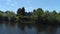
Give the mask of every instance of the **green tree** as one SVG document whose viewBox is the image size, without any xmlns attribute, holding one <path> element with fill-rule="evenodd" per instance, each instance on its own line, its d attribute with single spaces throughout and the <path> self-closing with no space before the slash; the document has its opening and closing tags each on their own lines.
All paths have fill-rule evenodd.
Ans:
<svg viewBox="0 0 60 34">
<path fill-rule="evenodd" d="M 26 8 L 22 7 L 22 15 L 25 16 L 25 9 Z"/>
<path fill-rule="evenodd" d="M 32 20 L 37 20 L 38 16 L 37 14 L 37 10 L 34 9 L 31 17 L 32 17 Z"/>
<path fill-rule="evenodd" d="M 44 12 L 43 11 L 41 8 L 38 8 L 36 13 L 37 13 L 38 18 L 38 22 L 42 22 L 42 17 L 41 17 Z"/>
<path fill-rule="evenodd" d="M 23 6 L 22 9 L 20 7 L 17 11 L 17 15 L 21 16 L 25 16 L 25 8 Z"/>
<path fill-rule="evenodd" d="M 57 12 L 55 10 L 52 12 L 50 12 L 49 16 L 47 18 L 50 24 L 54 24 L 52 23 L 56 24 L 57 21 L 56 16 Z"/>
<path fill-rule="evenodd" d="M 42 21 L 43 23 L 47 23 L 48 22 L 47 18 L 49 15 L 49 11 L 47 9 L 41 16 Z"/>
<path fill-rule="evenodd" d="M 14 18 L 16 17 L 15 13 L 12 11 L 6 11 L 5 13 L 9 21 Z"/>
<path fill-rule="evenodd" d="M 20 7 L 17 11 L 17 15 L 20 16 L 22 13 L 22 9 Z"/>
<path fill-rule="evenodd" d="M 59 24 L 60 22 L 60 11 L 57 15 L 56 13 L 56 18 Z"/>
<path fill-rule="evenodd" d="M 3 16 L 4 12 L 2 11 L 0 11 L 0 21 L 3 21 Z"/>
</svg>

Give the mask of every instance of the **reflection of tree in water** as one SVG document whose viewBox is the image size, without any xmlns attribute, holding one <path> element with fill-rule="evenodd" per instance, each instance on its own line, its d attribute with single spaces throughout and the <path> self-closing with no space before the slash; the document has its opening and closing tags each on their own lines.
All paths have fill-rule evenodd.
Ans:
<svg viewBox="0 0 60 34">
<path fill-rule="evenodd" d="M 31 24 L 27 24 L 29 25 L 25 25 L 30 29 L 32 28 L 32 25 Z"/>
<path fill-rule="evenodd" d="M 40 33 L 45 31 L 47 26 L 45 25 L 38 25 L 36 26 L 37 30 L 37 34 L 41 34 Z"/>
<path fill-rule="evenodd" d="M 2 25 L 2 22 L 0 20 L 0 25 Z"/>
<path fill-rule="evenodd" d="M 4 22 L 2 23 L 6 25 L 4 26 L 8 26 L 9 28 L 9 26 L 14 27 L 16 23 L 14 22 Z"/>
<path fill-rule="evenodd" d="M 23 24 L 18 24 L 18 27 L 22 30 L 24 30 L 25 25 Z"/>
<path fill-rule="evenodd" d="M 26 31 L 30 29 L 32 29 L 32 25 L 30 24 L 18 24 L 18 26 L 22 34 L 27 34 L 27 32 Z M 30 33 L 29 32 L 29 34 L 30 34 Z"/>
<path fill-rule="evenodd" d="M 0 24 L 4 23 L 2 22 L 4 21 L 0 21 Z"/>
<path fill-rule="evenodd" d="M 8 26 L 9 25 L 12 27 L 14 27 L 16 23 L 14 22 L 8 22 Z"/>
<path fill-rule="evenodd" d="M 55 34 L 56 32 L 57 27 L 55 26 L 48 26 L 47 31 L 46 33 L 49 34 Z"/>
<path fill-rule="evenodd" d="M 23 23 L 21 24 L 22 23 L 18 24 L 18 26 L 21 30 L 25 30 L 23 29 L 27 26 L 30 30 L 32 27 L 32 25 L 30 24 L 25 24 Z"/>
<path fill-rule="evenodd" d="M 21 30 L 21 34 L 25 34 L 24 27 L 25 29 L 25 24 L 18 24 L 18 28 Z"/>
<path fill-rule="evenodd" d="M 52 26 L 44 25 L 39 25 L 35 28 L 37 28 L 37 34 L 55 34 L 56 30 L 56 26 Z"/>
</svg>

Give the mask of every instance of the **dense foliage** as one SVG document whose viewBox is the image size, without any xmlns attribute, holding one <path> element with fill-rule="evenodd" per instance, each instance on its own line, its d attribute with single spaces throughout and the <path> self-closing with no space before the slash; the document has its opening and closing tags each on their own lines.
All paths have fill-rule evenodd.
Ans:
<svg viewBox="0 0 60 34">
<path fill-rule="evenodd" d="M 17 14 L 16 14 L 12 11 L 4 11 L 6 12 L 0 11 L 0 21 L 8 21 L 17 22 L 15 21 L 20 22 L 26 22 L 39 23 L 52 24 L 59 24 L 60 22 L 60 13 L 57 13 L 56 10 L 50 11 L 46 10 L 45 12 L 42 8 L 35 9 L 31 12 L 26 12 L 24 7 L 20 8 L 17 10 Z"/>
</svg>

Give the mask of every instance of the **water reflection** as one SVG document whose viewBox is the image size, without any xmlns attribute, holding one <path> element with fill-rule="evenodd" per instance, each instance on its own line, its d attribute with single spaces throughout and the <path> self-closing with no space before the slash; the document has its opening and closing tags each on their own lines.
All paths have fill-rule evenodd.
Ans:
<svg viewBox="0 0 60 34">
<path fill-rule="evenodd" d="M 47 34 L 55 34 L 56 32 L 57 27 L 55 26 L 49 26 L 47 29 Z"/>
<path fill-rule="evenodd" d="M 9 24 L 3 23 L 1 23 L 0 26 L 0 34 L 59 34 L 60 32 L 59 33 L 60 27 L 55 26 L 51 25 L 53 26 L 49 25 L 43 25 L 39 24 L 41 25 L 31 24 L 25 24 L 21 23 L 23 24 L 19 23 L 21 24 L 9 23 L 11 24 L 7 23 Z M 59 28 L 59 29 L 58 30 L 58 28 Z"/>
<path fill-rule="evenodd" d="M 56 32 L 57 26 L 45 25 L 41 25 L 37 27 L 37 33 L 40 34 L 55 34 Z"/>
</svg>

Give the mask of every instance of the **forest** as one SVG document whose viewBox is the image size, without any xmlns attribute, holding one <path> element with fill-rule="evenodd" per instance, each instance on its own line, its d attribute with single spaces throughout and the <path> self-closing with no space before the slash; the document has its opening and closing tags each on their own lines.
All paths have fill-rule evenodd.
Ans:
<svg viewBox="0 0 60 34">
<path fill-rule="evenodd" d="M 56 10 L 51 11 L 47 10 L 44 11 L 42 8 L 33 9 L 30 13 L 29 11 L 27 12 L 26 12 L 24 7 L 20 8 L 18 8 L 15 14 L 14 11 L 8 11 L 10 10 L 5 11 L 5 12 L 0 10 L 0 21 L 13 22 L 28 23 L 41 24 L 60 24 L 60 12 L 56 12 Z"/>
</svg>

